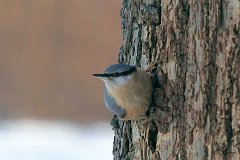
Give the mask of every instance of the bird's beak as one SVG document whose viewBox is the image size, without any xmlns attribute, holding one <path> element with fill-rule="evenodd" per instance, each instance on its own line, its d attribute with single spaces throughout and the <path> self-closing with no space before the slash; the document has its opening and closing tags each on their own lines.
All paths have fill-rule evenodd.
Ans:
<svg viewBox="0 0 240 160">
<path fill-rule="evenodd" d="M 105 78 L 106 76 L 106 74 L 91 74 L 94 76 L 100 78 Z"/>
</svg>

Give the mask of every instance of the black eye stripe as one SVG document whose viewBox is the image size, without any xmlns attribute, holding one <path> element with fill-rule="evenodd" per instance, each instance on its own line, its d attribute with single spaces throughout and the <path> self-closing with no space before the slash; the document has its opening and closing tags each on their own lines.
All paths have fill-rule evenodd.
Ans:
<svg viewBox="0 0 240 160">
<path fill-rule="evenodd" d="M 130 74 L 136 70 L 136 69 L 137 68 L 133 67 L 129 70 L 124 72 L 120 72 L 119 74 L 119 72 L 113 73 L 104 73 L 103 76 L 106 77 L 116 77 L 125 76 Z"/>
</svg>

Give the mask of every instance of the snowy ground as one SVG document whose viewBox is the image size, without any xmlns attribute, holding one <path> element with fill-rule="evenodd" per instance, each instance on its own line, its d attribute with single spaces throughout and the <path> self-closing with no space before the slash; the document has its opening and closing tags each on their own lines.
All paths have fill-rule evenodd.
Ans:
<svg viewBox="0 0 240 160">
<path fill-rule="evenodd" d="M 79 125 L 75 125 L 67 123 L 26 120 L 19 121 L 0 121 L 0 160 L 112 160 L 112 150 L 113 132 L 109 124 L 105 124 Z"/>
</svg>

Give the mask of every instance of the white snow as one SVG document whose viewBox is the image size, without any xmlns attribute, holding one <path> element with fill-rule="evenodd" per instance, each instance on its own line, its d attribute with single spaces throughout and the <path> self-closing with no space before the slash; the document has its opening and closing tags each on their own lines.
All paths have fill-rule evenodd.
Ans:
<svg viewBox="0 0 240 160">
<path fill-rule="evenodd" d="M 110 124 L 94 124 L 76 125 L 68 123 L 62 122 L 50 122 L 44 121 L 24 120 L 19 121 L 0 121 L 0 160 L 112 160 L 113 158 L 112 154 L 113 132 L 111 128 Z"/>
</svg>

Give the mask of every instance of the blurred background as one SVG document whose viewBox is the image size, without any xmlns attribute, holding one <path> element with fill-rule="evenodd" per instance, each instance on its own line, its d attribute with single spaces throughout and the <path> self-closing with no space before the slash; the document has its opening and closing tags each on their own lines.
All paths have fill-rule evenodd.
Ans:
<svg viewBox="0 0 240 160">
<path fill-rule="evenodd" d="M 121 21 L 120 16 L 121 0 L 46 0 L 0 0 L 0 143 L 0 159 L 9 160 L 58 160 L 80 160 L 89 159 L 93 160 L 92 150 L 97 151 L 92 148 L 100 145 L 105 146 L 98 150 L 104 160 L 112 159 L 111 153 L 112 149 L 113 132 L 109 123 L 112 116 L 105 108 L 103 98 L 103 83 L 99 80 L 92 76 L 92 73 L 102 72 L 106 66 L 117 62 L 119 49 L 121 44 Z M 99 155 L 95 158 L 99 159 Z"/>
</svg>

